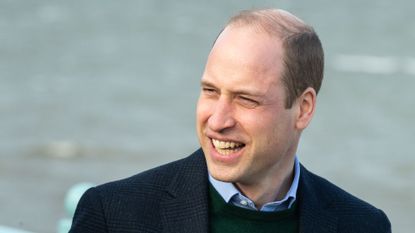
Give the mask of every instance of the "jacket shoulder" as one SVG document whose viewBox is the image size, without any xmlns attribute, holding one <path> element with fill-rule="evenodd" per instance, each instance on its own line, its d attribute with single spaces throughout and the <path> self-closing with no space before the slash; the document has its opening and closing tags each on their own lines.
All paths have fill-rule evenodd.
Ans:
<svg viewBox="0 0 415 233">
<path fill-rule="evenodd" d="M 380 209 L 357 197 L 344 190 L 326 179 L 312 173 L 302 167 L 302 174 L 304 174 L 303 185 L 307 191 L 307 195 L 311 195 L 317 203 L 334 215 L 338 216 L 339 232 L 391 232 L 391 225 L 389 220 L 385 213 Z"/>
<path fill-rule="evenodd" d="M 203 179 L 206 168 L 203 155 L 200 151 L 197 151 L 186 158 L 179 160 L 145 171 L 125 179 L 114 181 L 91 188 L 84 194 L 78 204 L 73 220 L 72 228 L 70 232 L 102 232 L 98 229 L 102 229 L 105 232 L 118 229 L 120 227 L 134 231 L 151 232 L 156 232 L 160 230 L 160 224 L 162 204 L 165 199 L 170 195 L 169 190 L 179 189 L 186 193 L 186 188 L 192 188 L 192 186 L 187 184 Z"/>
<path fill-rule="evenodd" d="M 205 164 L 203 155 L 200 151 L 196 151 L 188 157 L 162 165 L 142 172 L 127 178 L 103 184 L 96 187 L 95 188 L 97 192 L 104 196 L 111 196 L 110 193 L 116 193 L 124 196 L 140 194 L 139 197 L 145 194 L 147 195 L 151 195 L 153 199 L 157 197 L 157 193 L 164 191 L 172 182 L 178 179 L 185 177 L 189 177 L 198 178 L 197 172 L 198 173 L 203 176 L 206 165 Z M 191 175 L 195 173 L 195 177 Z"/>
</svg>

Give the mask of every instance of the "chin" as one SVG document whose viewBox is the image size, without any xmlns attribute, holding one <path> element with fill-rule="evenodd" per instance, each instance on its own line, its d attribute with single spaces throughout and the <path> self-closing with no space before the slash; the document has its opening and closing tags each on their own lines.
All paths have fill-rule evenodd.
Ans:
<svg viewBox="0 0 415 233">
<path fill-rule="evenodd" d="M 212 164 L 209 164 L 208 162 L 208 168 L 209 174 L 215 179 L 224 182 L 232 183 L 235 182 L 236 178 L 236 175 L 231 172 L 229 167 Z"/>
<path fill-rule="evenodd" d="M 222 175 L 216 175 L 212 173 L 209 173 L 213 176 L 212 177 L 219 181 L 230 183 L 233 183 L 234 181 L 235 180 L 230 177 Z"/>
</svg>

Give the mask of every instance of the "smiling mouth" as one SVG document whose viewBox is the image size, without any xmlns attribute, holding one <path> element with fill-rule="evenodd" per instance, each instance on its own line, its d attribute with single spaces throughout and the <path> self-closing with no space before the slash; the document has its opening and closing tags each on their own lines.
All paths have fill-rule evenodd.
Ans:
<svg viewBox="0 0 415 233">
<path fill-rule="evenodd" d="M 212 143 L 217 152 L 222 155 L 228 155 L 232 153 L 234 153 L 242 149 L 245 145 L 246 144 L 230 141 L 222 141 L 214 139 L 210 139 L 212 140 Z"/>
</svg>

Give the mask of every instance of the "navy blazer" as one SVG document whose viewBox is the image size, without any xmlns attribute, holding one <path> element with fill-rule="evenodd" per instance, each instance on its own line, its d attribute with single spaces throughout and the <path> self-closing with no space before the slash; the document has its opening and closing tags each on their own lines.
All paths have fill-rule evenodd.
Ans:
<svg viewBox="0 0 415 233">
<path fill-rule="evenodd" d="M 208 204 L 208 172 L 203 152 L 200 149 L 188 157 L 144 172 L 123 180 L 112 182 L 89 189 L 81 198 L 74 216 L 70 233 L 124 233 L 131 232 L 154 233 L 158 232 L 185 233 L 209 233 Z M 299 212 L 299 232 L 304 233 L 382 233 L 391 232 L 391 225 L 386 215 L 382 211 L 351 195 L 324 179 L 310 172 L 301 166 L 299 186 L 297 197 Z"/>
</svg>

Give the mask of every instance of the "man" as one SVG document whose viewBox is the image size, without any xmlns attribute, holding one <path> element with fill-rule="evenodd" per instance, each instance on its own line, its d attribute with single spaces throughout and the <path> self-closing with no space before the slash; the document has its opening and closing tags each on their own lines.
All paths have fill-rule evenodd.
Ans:
<svg viewBox="0 0 415 233">
<path fill-rule="evenodd" d="M 262 10 L 244 11 L 233 17 L 218 37 L 209 55 L 201 83 L 201 91 L 197 108 L 197 132 L 202 149 L 183 159 L 145 172 L 126 179 L 95 187 L 86 192 L 80 202 L 74 217 L 71 232 L 239 232 L 329 232 L 350 233 L 391 232 L 390 222 L 382 211 L 352 196 L 324 179 L 309 172 L 299 163 L 296 153 L 301 133 L 309 124 L 315 111 L 316 99 L 323 76 L 323 52 L 320 41 L 313 29 L 295 16 L 283 10 L 266 9 Z"/>
</svg>

